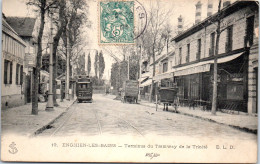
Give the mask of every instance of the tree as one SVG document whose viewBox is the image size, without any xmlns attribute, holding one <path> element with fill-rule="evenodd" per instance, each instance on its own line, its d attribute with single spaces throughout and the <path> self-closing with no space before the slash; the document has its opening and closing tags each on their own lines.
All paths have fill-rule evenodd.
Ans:
<svg viewBox="0 0 260 164">
<path fill-rule="evenodd" d="M 103 76 L 105 68 L 105 63 L 103 55 L 103 53 L 104 52 L 100 51 L 99 56 L 99 63 L 98 61 L 99 65 L 99 79 L 101 80 Z"/>
<path fill-rule="evenodd" d="M 56 53 L 57 53 L 57 48 L 59 44 L 59 41 L 62 35 L 62 33 L 66 27 L 67 25 L 67 21 L 65 19 L 66 14 L 65 13 L 66 4 L 66 0 L 61 0 L 57 2 L 58 10 L 58 17 L 55 21 L 55 18 L 54 21 L 55 25 L 56 23 L 57 31 L 53 39 L 53 74 L 53 100 L 54 106 L 58 106 L 56 99 L 57 99 L 56 92 L 57 86 L 56 86 L 57 68 L 57 61 L 58 61 Z"/>
<path fill-rule="evenodd" d="M 35 0 L 31 0 L 26 4 L 28 5 L 32 5 L 36 7 L 36 12 L 38 12 L 40 17 L 40 24 L 37 39 L 37 43 L 38 49 L 36 59 L 36 68 L 33 72 L 33 80 L 32 99 L 32 114 L 37 115 L 38 115 L 38 98 L 39 80 L 40 69 L 41 64 L 42 50 L 42 40 L 45 22 L 45 15 L 48 10 L 49 12 L 49 9 L 55 6 L 57 2 L 57 1 L 36 0 Z"/>
<path fill-rule="evenodd" d="M 67 60 L 66 65 L 66 71 L 65 90 L 65 96 L 68 101 L 69 99 L 69 89 L 70 83 L 69 79 L 71 67 L 71 62 L 72 58 L 75 54 L 79 56 L 79 52 L 77 48 L 76 54 L 75 52 L 74 55 L 72 49 L 73 51 L 74 46 L 81 42 L 81 28 L 83 24 L 83 23 L 87 22 L 86 11 L 87 13 L 87 5 L 85 0 L 69 0 L 71 1 L 67 1 L 68 5 L 68 13 L 66 19 L 68 23 L 64 37 L 63 41 L 66 42 L 66 48 L 67 46 L 66 53 Z"/>
<path fill-rule="evenodd" d="M 156 76 L 155 75 L 155 56 L 161 54 L 167 43 L 167 39 L 165 39 L 164 29 L 167 22 L 167 18 L 168 18 L 172 17 L 170 15 L 171 11 L 169 9 L 166 13 L 164 10 L 160 5 L 160 1 L 156 1 L 156 4 L 151 3 L 151 7 L 150 7 L 148 23 L 147 29 L 145 32 L 142 42 L 143 48 L 151 59 L 152 59 L 152 68 L 153 66 L 152 73 L 152 77 Z M 152 84 L 151 85 L 149 101 L 151 102 L 154 91 L 154 80 L 152 80 Z"/>
<path fill-rule="evenodd" d="M 77 61 L 76 64 L 76 74 L 79 75 L 86 75 L 85 66 L 85 53 L 79 56 Z"/>
<path fill-rule="evenodd" d="M 95 72 L 95 77 L 98 77 L 99 64 L 97 63 L 99 62 L 98 59 L 99 59 L 98 55 L 98 51 L 96 51 L 95 58 L 94 66 Z"/>
<path fill-rule="evenodd" d="M 87 65 L 88 77 L 90 75 L 91 69 L 91 61 L 90 52 L 88 55 L 88 67 Z"/>
</svg>

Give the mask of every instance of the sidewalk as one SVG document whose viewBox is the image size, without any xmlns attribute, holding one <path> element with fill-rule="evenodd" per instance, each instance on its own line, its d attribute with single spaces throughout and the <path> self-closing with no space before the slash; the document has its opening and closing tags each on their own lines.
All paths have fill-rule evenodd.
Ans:
<svg viewBox="0 0 260 164">
<path fill-rule="evenodd" d="M 189 116 L 204 120 L 221 124 L 252 133 L 257 134 L 258 122 L 258 117 L 256 116 L 251 115 L 243 113 L 237 114 L 230 114 L 221 112 L 217 112 L 215 116 L 211 114 L 211 112 L 210 111 L 206 111 L 200 110 L 201 109 L 195 107 L 195 111 L 191 108 L 190 110 L 189 107 L 179 107 L 178 110 L 178 114 L 186 115 Z M 155 109 L 157 104 L 151 103 L 143 100 L 138 104 L 151 107 Z M 168 110 L 170 110 L 167 112 L 174 112 L 173 107 L 169 106 Z M 163 110 L 163 105 L 158 105 L 158 110 Z"/>
<path fill-rule="evenodd" d="M 46 127 L 49 123 L 54 121 L 66 111 L 75 101 L 76 100 L 69 100 L 71 101 L 64 100 L 61 103 L 59 99 L 57 99 L 58 107 L 54 107 L 54 111 L 48 111 L 50 112 L 45 111 L 45 108 L 47 103 L 38 103 L 38 115 L 33 115 L 31 114 L 32 110 L 32 105 L 31 103 L 21 106 L 4 110 L 1 110 L 1 114 L 2 122 L 1 121 L 2 129 L 2 134 L 12 133 L 17 134 L 24 136 L 30 136 L 34 135 L 34 133 Z"/>
</svg>

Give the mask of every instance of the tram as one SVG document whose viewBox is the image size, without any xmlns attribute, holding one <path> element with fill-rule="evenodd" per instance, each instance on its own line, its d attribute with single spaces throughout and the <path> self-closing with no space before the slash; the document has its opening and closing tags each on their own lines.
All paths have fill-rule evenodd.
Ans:
<svg viewBox="0 0 260 164">
<path fill-rule="evenodd" d="M 76 91 L 77 101 L 80 103 L 84 101 L 91 102 L 92 102 L 93 98 L 92 100 L 93 91 L 91 79 L 87 76 L 80 76 L 77 78 L 76 85 Z"/>
</svg>

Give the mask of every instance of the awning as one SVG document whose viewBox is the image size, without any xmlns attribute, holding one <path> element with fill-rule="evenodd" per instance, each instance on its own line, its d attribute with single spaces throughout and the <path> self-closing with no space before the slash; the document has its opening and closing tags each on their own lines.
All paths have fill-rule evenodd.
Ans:
<svg viewBox="0 0 260 164">
<path fill-rule="evenodd" d="M 149 76 L 145 77 L 142 77 L 137 80 L 140 82 L 141 82 L 150 77 L 147 77 Z"/>
<path fill-rule="evenodd" d="M 160 81 L 161 79 L 172 78 L 173 78 L 173 72 L 165 72 L 167 73 L 162 73 L 155 76 L 152 78 L 156 81 Z"/>
<path fill-rule="evenodd" d="M 141 84 L 140 87 L 144 87 L 152 84 L 152 79 L 148 79 L 148 80 Z"/>
<path fill-rule="evenodd" d="M 182 67 L 176 68 L 174 70 L 174 76 L 180 76 L 192 74 L 204 72 L 206 72 L 210 71 L 210 65 L 214 63 L 214 59 L 212 59 L 210 60 L 197 63 Z M 242 55 L 245 52 L 240 52 L 242 53 L 239 53 L 228 56 L 218 58 L 217 63 L 224 63 L 235 59 Z"/>
<path fill-rule="evenodd" d="M 181 70 L 174 72 L 174 76 L 180 76 L 192 74 L 204 72 L 206 72 L 210 71 L 210 64 L 203 64 L 205 65 L 194 66 L 196 67 L 189 68 L 182 70 Z"/>
<path fill-rule="evenodd" d="M 254 60 L 256 61 L 252 61 L 252 66 L 253 68 L 257 68 L 258 66 L 258 60 Z"/>
</svg>

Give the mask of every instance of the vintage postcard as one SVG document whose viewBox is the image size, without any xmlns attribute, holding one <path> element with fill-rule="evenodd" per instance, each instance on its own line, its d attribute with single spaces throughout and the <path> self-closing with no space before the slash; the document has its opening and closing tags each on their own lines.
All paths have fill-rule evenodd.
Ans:
<svg viewBox="0 0 260 164">
<path fill-rule="evenodd" d="M 259 24 L 259 1 L 212 0 L 92 0 L 2 0 L 1 110 L 1 160 L 20 162 L 126 162 L 151 163 L 155 162 L 176 163 L 257 163 L 258 106 L 258 54 Z"/>
</svg>

